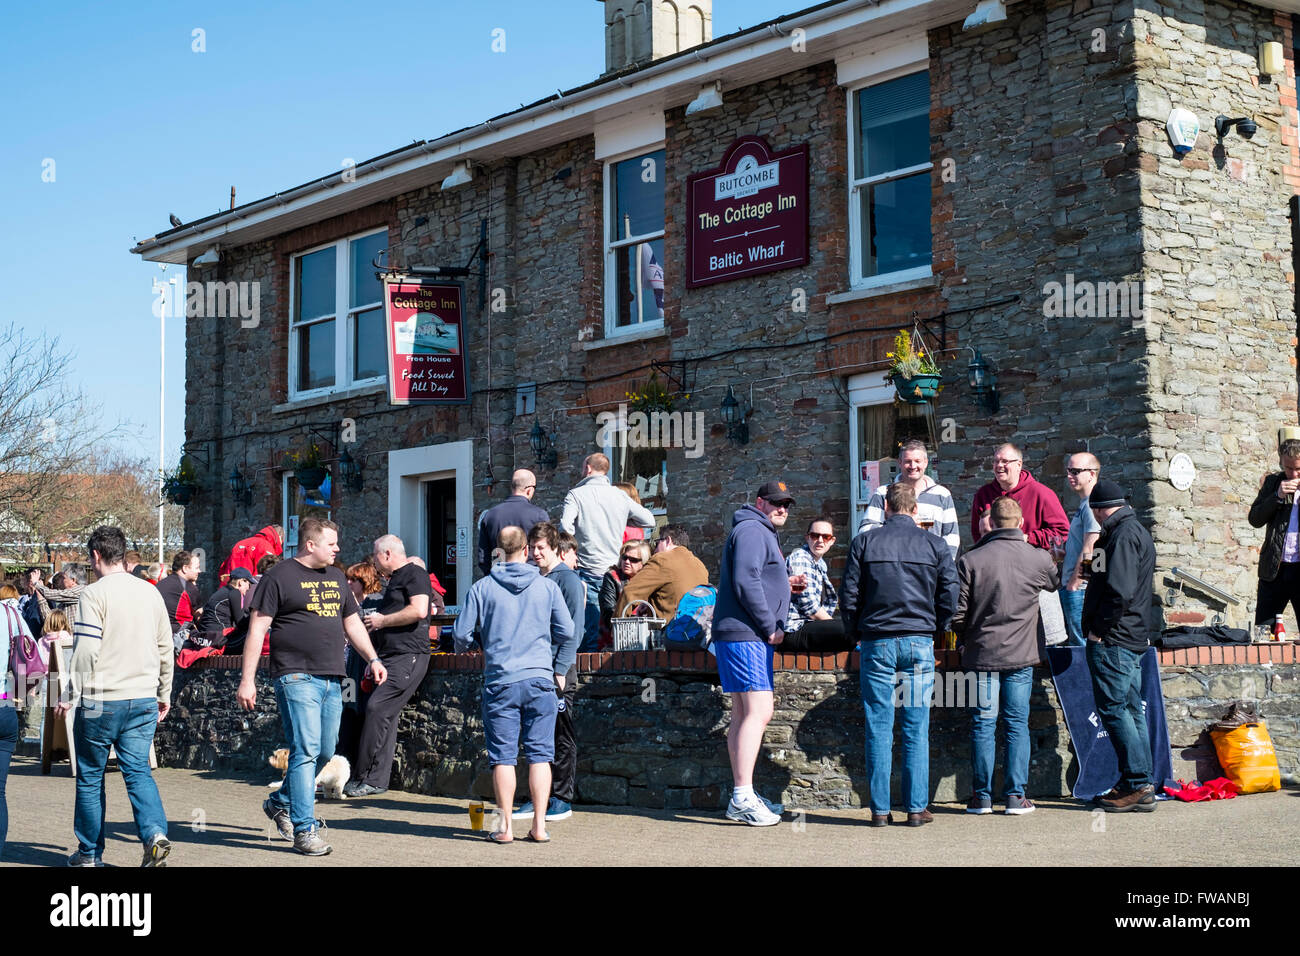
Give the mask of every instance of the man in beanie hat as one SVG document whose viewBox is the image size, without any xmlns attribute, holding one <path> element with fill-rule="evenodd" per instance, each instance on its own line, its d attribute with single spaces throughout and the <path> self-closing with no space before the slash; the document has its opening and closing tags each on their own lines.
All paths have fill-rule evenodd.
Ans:
<svg viewBox="0 0 1300 956">
<path fill-rule="evenodd" d="M 1156 807 L 1152 755 L 1141 695 L 1141 659 L 1148 646 L 1156 554 L 1152 538 L 1126 502 L 1121 488 L 1113 481 L 1101 480 L 1093 487 L 1089 502 L 1101 530 L 1091 561 L 1091 576 L 1085 597 L 1082 622 L 1088 643 L 1086 651 L 1097 712 L 1118 756 L 1121 779 L 1112 790 L 1097 800 L 1105 812 L 1154 811 Z"/>
<path fill-rule="evenodd" d="M 752 776 L 766 726 L 774 713 L 773 662 L 775 647 L 782 642 L 792 587 L 777 537 L 777 529 L 784 525 L 794 501 L 784 481 L 766 481 L 756 492 L 755 502 L 736 511 L 721 561 L 717 598 L 712 625 L 713 645 L 723 692 L 734 695 L 727 747 L 735 786 L 725 816 L 755 826 L 770 826 L 780 822 L 781 805 L 768 802 L 754 792 Z"/>
</svg>

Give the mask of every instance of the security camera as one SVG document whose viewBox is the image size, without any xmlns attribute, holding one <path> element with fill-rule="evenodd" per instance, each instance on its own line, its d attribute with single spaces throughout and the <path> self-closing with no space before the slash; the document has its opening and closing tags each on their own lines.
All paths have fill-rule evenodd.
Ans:
<svg viewBox="0 0 1300 956">
<path fill-rule="evenodd" d="M 1246 139 L 1251 139 L 1258 129 L 1257 125 L 1253 120 L 1247 119 L 1243 119 L 1238 122 L 1237 127 L 1239 133 Z"/>
<path fill-rule="evenodd" d="M 1215 119 L 1215 127 L 1218 138 L 1222 140 L 1232 128 L 1236 127 L 1240 135 L 1246 139 L 1252 138 L 1258 128 L 1257 124 L 1247 116 L 1233 119 L 1220 115 Z"/>
</svg>

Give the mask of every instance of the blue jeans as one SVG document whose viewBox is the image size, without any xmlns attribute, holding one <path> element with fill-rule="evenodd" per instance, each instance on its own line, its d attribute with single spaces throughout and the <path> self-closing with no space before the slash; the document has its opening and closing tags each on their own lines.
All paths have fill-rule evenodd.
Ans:
<svg viewBox="0 0 1300 956">
<path fill-rule="evenodd" d="M 10 699 L 0 701 L 0 858 L 2 858 L 7 834 L 8 821 L 6 795 L 6 783 L 12 755 L 17 744 L 18 734 L 18 717 Z"/>
<path fill-rule="evenodd" d="M 929 803 L 929 758 L 928 737 L 930 710 L 934 681 L 934 644 L 931 635 L 861 641 L 860 682 L 866 720 L 865 753 L 872 814 L 889 813 L 894 719 L 895 708 L 901 711 L 903 747 L 902 793 L 908 812 L 922 812 Z"/>
<path fill-rule="evenodd" d="M 77 708 L 74 723 L 77 775 L 75 790 L 74 830 L 80 854 L 101 860 L 104 852 L 106 797 L 104 774 L 111 747 L 116 750 L 118 765 L 124 781 L 140 840 L 145 844 L 156 835 L 167 836 L 167 820 L 160 796 L 149 767 L 149 752 L 158 723 L 158 706 L 155 697 L 127 700 L 83 702 Z"/>
<path fill-rule="evenodd" d="M 586 589 L 585 622 L 575 622 L 575 627 L 582 626 L 582 638 L 578 649 L 580 653 L 595 653 L 598 645 L 600 619 L 599 590 L 605 571 L 592 571 L 579 568 L 578 573 Z"/>
<path fill-rule="evenodd" d="M 1058 593 L 1063 611 L 1068 638 L 1067 646 L 1085 646 L 1087 637 L 1082 632 L 1082 618 L 1083 606 L 1087 588 L 1081 588 L 1076 591 L 1068 591 L 1063 584 Z"/>
<path fill-rule="evenodd" d="M 288 809 L 295 834 L 315 827 L 314 803 L 317 775 L 334 755 L 342 711 L 341 679 L 337 677 L 318 677 L 302 673 L 292 673 L 276 678 L 274 682 L 276 699 L 289 748 L 288 766 L 282 786 L 268 798 L 274 809 Z"/>
<path fill-rule="evenodd" d="M 1100 642 L 1090 641 L 1086 652 L 1097 713 L 1117 754 L 1121 776 L 1119 789 L 1134 790 L 1152 783 L 1152 757 L 1141 691 L 1141 653 L 1116 646 L 1106 646 Z"/>
<path fill-rule="evenodd" d="M 1005 672 L 978 672 L 977 677 L 977 696 L 972 724 L 972 771 L 974 796 L 991 799 L 995 764 L 997 723 L 1002 722 L 1005 744 L 1003 797 L 1024 796 L 1027 782 L 1030 752 L 1028 721 L 1033 672 L 1032 666 Z"/>
</svg>

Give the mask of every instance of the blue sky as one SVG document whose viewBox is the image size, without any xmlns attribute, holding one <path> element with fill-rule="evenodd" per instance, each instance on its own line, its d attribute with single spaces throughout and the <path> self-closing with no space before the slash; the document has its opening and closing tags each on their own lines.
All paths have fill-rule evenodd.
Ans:
<svg viewBox="0 0 1300 956">
<path fill-rule="evenodd" d="M 593 0 L 458 3 L 397 0 L 371 6 L 343 2 L 186 4 L 125 2 L 6 5 L 0 16 L 0 124 L 0 207 L 3 211 L 3 317 L 34 331 L 44 328 L 75 350 L 70 376 L 99 404 L 107 421 L 129 420 L 133 427 L 119 447 L 136 456 L 157 458 L 160 320 L 151 312 L 159 268 L 128 253 L 133 243 L 168 228 L 169 212 L 187 222 L 227 208 L 232 184 L 240 205 L 339 169 L 346 157 L 360 161 L 419 139 L 430 139 L 596 77 L 604 68 L 602 7 Z M 183 439 L 184 319 L 168 318 L 166 328 L 166 460 L 173 465 Z M 715 37 L 808 6 L 801 0 L 716 0 Z M 493 30 L 504 29 L 505 52 L 492 52 Z M 202 30 L 203 52 L 195 52 L 195 30 Z"/>
</svg>

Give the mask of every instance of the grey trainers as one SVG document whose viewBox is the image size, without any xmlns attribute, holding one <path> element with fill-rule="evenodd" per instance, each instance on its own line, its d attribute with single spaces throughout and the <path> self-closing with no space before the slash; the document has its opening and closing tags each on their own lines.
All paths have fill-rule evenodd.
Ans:
<svg viewBox="0 0 1300 956">
<path fill-rule="evenodd" d="M 281 837 L 291 841 L 295 839 L 293 828 L 288 810 L 275 807 L 269 799 L 263 802 L 262 808 L 267 817 L 274 822 Z"/>
<path fill-rule="evenodd" d="M 973 795 L 969 798 L 965 813 L 979 815 L 993 814 L 991 797 L 984 797 Z"/>
<path fill-rule="evenodd" d="M 171 842 L 163 834 L 156 834 L 144 845 L 143 858 L 141 866 L 145 868 L 166 866 L 166 859 L 171 849 Z"/>
<path fill-rule="evenodd" d="M 324 842 L 318 835 L 316 827 L 294 834 L 294 848 L 297 852 L 311 856 L 318 856 L 329 855 L 332 851 L 332 847 Z"/>
<path fill-rule="evenodd" d="M 102 862 L 96 860 L 93 855 L 83 855 L 79 850 L 74 852 L 67 857 L 67 865 L 70 867 L 90 867 L 103 866 Z"/>
<path fill-rule="evenodd" d="M 1035 810 L 1034 804 L 1026 797 L 1015 795 L 1009 795 L 1006 799 L 1005 813 L 1008 815 L 1022 815 L 1030 813 Z"/>
</svg>

